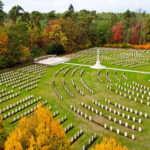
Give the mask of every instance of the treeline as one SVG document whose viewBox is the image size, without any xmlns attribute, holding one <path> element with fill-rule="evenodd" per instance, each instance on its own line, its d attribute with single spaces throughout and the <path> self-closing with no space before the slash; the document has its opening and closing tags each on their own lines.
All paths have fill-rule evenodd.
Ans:
<svg viewBox="0 0 150 150">
<path fill-rule="evenodd" d="M 138 45 L 142 45 L 139 48 L 150 48 L 150 45 L 145 45 L 150 42 L 150 15 L 145 12 L 141 11 L 137 12 L 132 12 L 128 10 L 123 13 L 97 13 L 94 11 L 82 10 L 78 12 L 75 11 L 73 6 L 71 4 L 68 10 L 63 13 L 57 13 L 54 11 L 47 13 L 43 13 L 36 11 L 30 13 L 25 11 L 21 6 L 15 6 L 7 13 L 3 11 L 4 3 L 0 0 L 0 68 L 11 67 L 28 61 L 35 57 L 48 54 L 60 54 L 66 52 L 72 52 L 78 50 L 85 49 L 91 47 L 99 46 L 116 47 L 133 47 Z"/>
</svg>

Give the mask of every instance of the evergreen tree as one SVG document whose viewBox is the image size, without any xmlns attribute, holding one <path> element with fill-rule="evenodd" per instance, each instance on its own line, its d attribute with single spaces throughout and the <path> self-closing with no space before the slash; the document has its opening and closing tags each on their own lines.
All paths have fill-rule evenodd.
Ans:
<svg viewBox="0 0 150 150">
<path fill-rule="evenodd" d="M 12 7 L 12 8 L 9 12 L 9 18 L 14 22 L 12 23 L 16 23 L 17 18 L 23 14 L 24 13 L 24 9 L 20 6 L 19 5 L 17 6 Z"/>
<path fill-rule="evenodd" d="M 74 8 L 72 4 L 71 3 L 68 10 L 72 12 L 74 12 Z"/>
<path fill-rule="evenodd" d="M 0 10 L 3 10 L 3 6 L 4 6 L 3 2 L 0 0 Z"/>
<path fill-rule="evenodd" d="M 3 25 L 4 18 L 5 14 L 3 11 L 3 7 L 4 5 L 2 1 L 0 0 L 0 26 Z"/>
</svg>

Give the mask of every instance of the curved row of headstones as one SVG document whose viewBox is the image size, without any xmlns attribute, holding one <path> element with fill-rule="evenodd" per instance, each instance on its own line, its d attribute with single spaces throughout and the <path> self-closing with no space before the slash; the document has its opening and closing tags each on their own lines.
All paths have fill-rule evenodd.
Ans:
<svg viewBox="0 0 150 150">
<path fill-rule="evenodd" d="M 109 73 L 107 69 L 106 74 L 106 78 L 111 84 L 112 81 L 109 77 Z"/>
<path fill-rule="evenodd" d="M 84 92 L 79 89 L 75 83 L 73 79 L 71 79 L 71 82 L 76 91 L 82 96 L 84 96 Z"/>
<path fill-rule="evenodd" d="M 18 92 L 16 93 L 14 93 L 10 95 L 6 96 L 2 98 L 0 98 L 0 103 L 1 103 L 14 98 L 20 95 L 22 93 Z"/>
<path fill-rule="evenodd" d="M 136 130 L 140 132 L 142 131 L 142 127 L 136 127 L 136 126 L 132 124 L 133 125 L 129 125 L 129 123 L 127 122 L 123 122 L 123 121 L 119 119 L 118 121 L 117 118 L 113 117 L 110 115 L 109 116 L 104 114 L 98 110 L 96 109 L 95 109 L 89 105 L 82 103 L 82 106 L 87 109 L 96 114 L 97 115 L 98 115 L 105 118 L 106 119 L 110 121 L 118 124 L 127 128 L 131 129 L 132 130 Z M 111 114 L 113 111 L 110 111 Z"/>
<path fill-rule="evenodd" d="M 32 98 L 35 96 L 32 95 L 28 96 L 20 100 L 13 103 L 11 103 L 2 108 L 0 108 L 0 113 L 3 113 L 21 104 L 27 101 L 32 99 Z"/>
<path fill-rule="evenodd" d="M 58 77 L 56 76 L 62 71 L 68 67 L 69 66 L 65 66 L 61 68 L 55 72 L 54 77 Z"/>
<path fill-rule="evenodd" d="M 98 71 L 97 74 L 98 81 L 101 83 L 103 82 L 100 76 L 101 71 Z"/>
<path fill-rule="evenodd" d="M 73 77 L 78 70 L 82 68 L 80 67 L 77 68 L 72 71 L 71 77 Z"/>
<path fill-rule="evenodd" d="M 105 102 L 114 106 L 118 108 L 124 110 L 122 111 L 126 111 L 132 113 L 141 117 L 148 118 L 149 118 L 149 115 L 148 114 L 141 111 L 135 110 L 133 108 L 129 107 L 127 107 L 116 102 L 114 103 L 110 100 L 109 99 L 105 99 Z"/>
<path fill-rule="evenodd" d="M 115 70 L 114 75 L 115 77 L 118 82 L 120 82 L 121 81 L 117 75 L 118 75 L 116 71 Z"/>
<path fill-rule="evenodd" d="M 89 88 L 85 83 L 82 78 L 82 77 L 84 73 L 84 69 L 82 69 L 80 73 L 80 81 L 82 85 L 89 93 L 94 94 L 94 91 Z"/>
<path fill-rule="evenodd" d="M 11 123 L 13 123 L 17 121 L 23 117 L 24 117 L 30 114 L 36 110 L 39 106 L 40 105 L 38 104 L 32 108 L 29 109 L 20 114 L 19 113 L 16 117 L 15 115 L 11 121 Z M 43 102 L 41 103 L 43 104 L 39 104 L 42 105 L 46 105 L 47 104 L 47 100 Z"/>
<path fill-rule="evenodd" d="M 60 94 L 56 88 L 55 83 L 55 81 L 52 81 L 52 88 L 57 96 L 60 100 L 63 100 L 63 98 L 61 94 Z"/>
<path fill-rule="evenodd" d="M 80 73 L 80 77 L 82 77 L 84 73 L 84 69 L 82 69 Z"/>
<path fill-rule="evenodd" d="M 15 107 L 15 109 L 4 114 L 3 113 L 3 118 L 4 120 L 12 116 L 13 115 L 14 115 L 23 110 L 38 102 L 41 100 L 41 97 L 39 97 L 37 98 L 32 100 L 27 102 L 27 103 L 24 104 L 18 107 Z"/>
<path fill-rule="evenodd" d="M 71 93 L 67 87 L 64 79 L 62 79 L 62 83 L 63 87 L 68 95 L 71 97 L 74 97 L 74 94 Z"/>
<path fill-rule="evenodd" d="M 119 79 L 118 74 L 117 70 L 116 72 L 115 70 L 114 75 L 115 79 L 119 82 L 121 82 L 121 79 Z M 100 83 L 102 83 L 103 82 L 101 78 L 100 77 L 101 71 L 98 71 L 97 73 L 97 77 Z M 109 71 L 107 69 L 106 74 L 106 78 L 111 84 L 112 81 L 109 77 Z M 125 74 L 125 73 L 124 71 L 122 75 L 124 79 L 124 80 L 128 80 L 128 79 Z"/>
<path fill-rule="evenodd" d="M 124 71 L 123 73 L 123 77 L 125 80 L 129 80 L 128 79 L 126 75 Z"/>
<path fill-rule="evenodd" d="M 82 150 L 86 150 L 96 141 L 97 137 L 97 135 L 95 133 L 93 136 L 88 139 L 88 143 L 82 146 Z"/>
<path fill-rule="evenodd" d="M 64 78 L 67 74 L 68 72 L 69 74 L 69 70 L 70 71 L 74 68 L 76 67 L 73 66 L 69 68 L 64 72 L 63 76 Z"/>
<path fill-rule="evenodd" d="M 144 103 L 143 99 L 138 100 L 137 97 L 132 97 L 134 96 L 128 95 L 125 91 L 125 93 L 120 91 L 119 93 L 119 91 L 112 88 L 111 86 L 107 85 L 106 87 L 113 92 L 120 95 L 121 96 L 130 100 L 133 100 L 135 102 L 139 102 L 137 103 L 143 104 L 149 106 L 150 106 L 150 102 L 149 101 L 145 102 Z"/>
<path fill-rule="evenodd" d="M 117 127 L 115 130 L 113 126 L 110 126 L 106 124 L 107 123 L 103 124 L 98 122 L 94 120 L 93 120 L 91 116 L 89 116 L 81 111 L 75 107 L 71 105 L 72 106 L 70 106 L 73 111 L 82 117 L 88 120 L 89 121 L 94 123 L 110 131 L 118 134 L 119 135 L 126 137 L 130 139 L 135 140 L 135 135 L 133 134 L 131 135 L 127 133 L 129 132 L 123 132 L 118 129 Z"/>
<path fill-rule="evenodd" d="M 82 79 L 81 77 L 80 80 L 80 81 L 83 86 L 89 93 L 94 94 L 94 91 L 92 90 L 86 85 Z"/>
<path fill-rule="evenodd" d="M 140 118 L 136 118 L 135 116 L 131 116 L 116 110 L 117 109 L 112 109 L 110 106 L 110 108 L 107 106 L 103 104 L 102 104 L 99 102 L 95 100 L 91 101 L 94 102 L 92 103 L 99 107 L 103 109 L 104 109 L 104 110 L 119 116 L 122 118 L 135 122 L 139 123 L 140 125 L 142 123 L 142 119 Z"/>
</svg>

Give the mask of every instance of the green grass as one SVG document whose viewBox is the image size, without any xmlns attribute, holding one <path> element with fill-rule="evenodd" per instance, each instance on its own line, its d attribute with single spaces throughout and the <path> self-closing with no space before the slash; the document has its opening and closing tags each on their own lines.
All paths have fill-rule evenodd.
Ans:
<svg viewBox="0 0 150 150">
<path fill-rule="evenodd" d="M 101 141 L 102 137 L 106 136 L 111 137 L 109 136 L 114 136 L 124 145 L 131 149 L 136 150 L 150 150 L 150 119 L 146 119 L 141 117 L 137 117 L 142 119 L 143 123 L 140 125 L 131 121 L 122 118 L 113 114 L 110 116 L 112 116 L 127 122 L 130 124 L 134 124 L 143 128 L 143 131 L 140 133 L 136 131 L 131 130 L 110 121 L 109 121 L 102 117 L 98 116 L 91 112 L 81 106 L 81 102 L 88 104 L 101 111 L 108 116 L 110 113 L 94 105 L 91 101 L 94 99 L 102 103 L 115 109 L 115 107 L 105 102 L 104 99 L 107 98 L 114 102 L 117 102 L 121 104 L 150 114 L 150 106 L 148 106 L 134 102 L 126 98 L 124 98 L 107 89 L 106 86 L 108 84 L 114 86 L 117 81 L 114 76 L 114 71 L 109 70 L 109 77 L 112 81 L 112 83 L 108 82 L 105 75 L 107 70 L 102 70 L 100 75 L 103 82 L 99 83 L 97 76 L 97 70 L 94 70 L 87 67 L 82 67 L 75 73 L 74 77 L 70 77 L 72 72 L 75 68 L 70 70 L 65 77 L 65 81 L 67 85 L 67 88 L 76 96 L 73 98 L 70 97 L 63 88 L 62 84 L 63 74 L 67 69 L 72 67 L 71 65 L 67 68 L 60 72 L 57 77 L 54 77 L 54 73 L 59 69 L 65 65 L 63 64 L 51 67 L 48 67 L 46 72 L 40 80 L 39 86 L 35 89 L 28 92 L 21 90 L 21 95 L 16 98 L 12 99 L 0 104 L 0 108 L 12 102 L 14 102 L 32 94 L 36 97 L 41 96 L 43 100 L 48 100 L 48 104 L 52 106 L 52 112 L 58 110 L 60 115 L 55 118 L 59 120 L 62 117 L 66 115 L 68 119 L 61 126 L 66 127 L 69 123 L 73 123 L 74 128 L 66 134 L 69 140 L 81 127 L 85 133 L 72 145 L 72 150 L 77 150 L 81 149 L 84 144 L 87 143 L 89 138 L 95 133 L 99 136 L 92 146 L 92 147 L 97 143 Z M 93 123 L 86 120 L 75 113 L 70 109 L 70 104 L 78 108 L 89 115 L 90 115 L 96 120 L 102 123 L 106 123 L 115 127 L 117 127 L 122 131 L 127 131 L 136 135 L 136 139 L 134 142 L 130 139 L 121 136 L 107 130 Z M 133 80 L 147 86 L 150 86 L 150 82 L 147 81 L 150 79 L 150 75 L 146 74 L 134 73 L 127 72 L 126 75 L 128 78 L 130 84 Z M 85 71 L 82 78 L 88 87 L 94 91 L 94 94 L 90 94 L 82 85 L 80 82 L 80 73 L 83 68 L 85 69 Z M 12 117 L 11 117 L 3 121 L 7 128 L 7 133 L 14 129 L 17 123 L 11 124 L 9 123 Z M 56 87 L 61 95 L 63 96 L 63 101 L 59 100 L 52 88 L 51 84 L 53 80 L 56 82 Z M 71 78 L 73 78 L 76 84 L 80 90 L 84 91 L 85 96 L 79 95 L 71 83 Z M 123 84 L 125 81 L 122 76 L 122 72 L 118 70 L 118 76 L 121 80 L 120 84 L 124 85 Z M 150 68 L 150 66 L 146 67 L 142 67 L 138 70 L 148 71 Z M 81 63 L 77 59 L 70 61 L 76 63 Z M 137 116 L 135 114 L 125 112 L 126 113 L 132 116 Z M 4 86 L 0 86 L 0 89 L 7 88 Z M 120 109 L 120 113 L 125 111 L 121 110 Z M 11 89 L 10 87 L 6 89 Z M 18 91 L 17 89 L 13 91 Z M 19 113 L 23 112 L 24 110 L 20 112 Z"/>
</svg>

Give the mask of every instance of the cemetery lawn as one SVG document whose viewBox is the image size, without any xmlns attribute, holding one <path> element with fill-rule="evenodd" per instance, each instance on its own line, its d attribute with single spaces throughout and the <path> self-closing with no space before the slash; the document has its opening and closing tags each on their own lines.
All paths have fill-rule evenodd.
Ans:
<svg viewBox="0 0 150 150">
<path fill-rule="evenodd" d="M 14 102 L 23 98 L 30 95 L 34 95 L 34 97 L 42 96 L 42 100 L 47 100 L 48 102 L 47 107 L 48 105 L 52 106 L 52 112 L 59 111 L 59 115 L 54 118 L 58 120 L 66 115 L 68 119 L 61 126 L 66 127 L 70 122 L 75 127 L 66 134 L 69 140 L 75 133 L 81 129 L 83 129 L 84 134 L 72 145 L 72 150 L 77 150 L 82 149 L 82 146 L 88 143 L 88 139 L 95 133 L 98 135 L 98 139 L 91 146 L 94 147 L 96 143 L 100 142 L 104 136 L 114 136 L 118 140 L 124 145 L 131 149 L 136 150 L 150 150 L 150 118 L 146 118 L 138 116 L 134 114 L 120 109 L 105 102 L 105 98 L 109 98 L 112 102 L 116 102 L 127 107 L 132 108 L 149 114 L 150 116 L 150 106 L 138 103 L 123 97 L 113 92 L 106 87 L 107 84 L 115 88 L 115 84 L 117 83 L 124 86 L 124 82 L 128 82 L 128 83 L 132 84 L 132 81 L 135 81 L 146 86 L 150 86 L 150 82 L 148 82 L 150 75 L 146 74 L 134 73 L 127 72 L 126 74 L 128 81 L 123 78 L 121 71 L 118 71 L 118 76 L 122 82 L 119 83 L 114 76 L 114 70 L 109 70 L 109 77 L 112 81 L 112 83 L 109 83 L 106 77 L 106 70 L 102 70 L 100 76 L 103 82 L 101 84 L 97 77 L 97 71 L 99 70 L 94 70 L 87 67 L 82 67 L 77 71 L 73 77 L 71 77 L 72 71 L 79 67 L 77 66 L 69 71 L 64 78 L 66 83 L 66 85 L 70 92 L 74 94 L 74 98 L 72 98 L 67 94 L 62 85 L 63 74 L 67 69 L 73 67 L 69 64 L 68 67 L 62 71 L 55 78 L 54 76 L 55 72 L 66 65 L 63 64 L 51 67 L 47 67 L 47 70 L 45 74 L 43 74 L 41 78 L 37 88 L 30 91 L 20 90 L 21 95 L 13 99 L 0 104 L 0 108 L 1 108 L 7 105 L 11 102 Z M 115 128 L 117 128 L 124 132 L 128 132 L 128 134 L 134 134 L 137 138 L 134 140 L 124 137 L 108 130 L 81 117 L 70 108 L 70 105 L 72 105 L 86 113 L 91 116 L 95 120 L 101 123 L 106 123 L 113 126 Z M 81 104 L 83 102 L 88 104 L 101 111 L 106 115 L 110 115 L 130 124 L 134 124 L 135 126 L 142 127 L 142 132 L 135 131 L 108 120 L 95 114 L 87 109 L 83 108 Z M 94 99 L 107 106 L 125 113 L 142 119 L 142 124 L 138 124 L 138 123 L 127 120 L 105 110 L 97 107 L 92 102 L 93 98 Z M 7 128 L 7 134 L 15 127 L 18 122 L 10 123 L 12 117 L 10 117 L 3 122 Z M 94 94 L 89 93 L 82 85 L 80 81 L 80 73 L 83 68 L 84 72 L 82 78 L 85 83 L 88 87 L 94 91 Z M 86 96 L 80 96 L 75 89 L 71 84 L 71 79 L 73 79 L 80 90 L 84 92 Z M 55 81 L 57 90 L 62 96 L 64 100 L 60 100 L 56 95 L 52 88 L 52 81 Z M 139 69 L 145 71 L 150 70 L 150 66 Z M 0 89 L 6 88 L 9 89 L 13 89 L 5 86 L 0 86 Z M 14 89 L 15 92 L 19 91 L 18 89 Z M 18 114 L 26 110 L 26 109 L 16 114 Z M 79 61 L 71 61 L 76 63 Z M 30 115 L 27 116 L 30 117 Z"/>
</svg>

